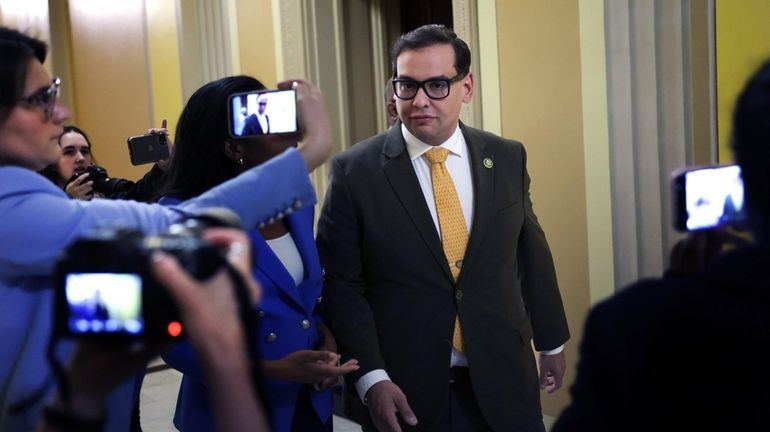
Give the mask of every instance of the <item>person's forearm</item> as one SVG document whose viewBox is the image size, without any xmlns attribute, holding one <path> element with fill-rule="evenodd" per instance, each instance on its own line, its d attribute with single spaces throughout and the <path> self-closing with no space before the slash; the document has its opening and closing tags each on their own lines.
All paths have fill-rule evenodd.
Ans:
<svg viewBox="0 0 770 432">
<path fill-rule="evenodd" d="M 205 369 L 210 392 L 216 415 L 217 430 L 226 432 L 239 431 L 268 431 L 269 428 L 254 387 L 251 371 L 251 367 L 241 343 L 219 344 L 215 347 L 204 348 L 203 353 Z"/>
<path fill-rule="evenodd" d="M 194 210 L 211 207 L 226 207 L 238 214 L 244 227 L 252 227 L 267 222 L 272 218 L 280 217 L 282 213 L 313 205 L 316 201 L 315 191 L 310 181 L 303 158 L 293 149 L 289 149 L 280 155 L 206 192 L 198 197 L 184 202 L 179 206 L 186 209 L 190 208 Z"/>
</svg>

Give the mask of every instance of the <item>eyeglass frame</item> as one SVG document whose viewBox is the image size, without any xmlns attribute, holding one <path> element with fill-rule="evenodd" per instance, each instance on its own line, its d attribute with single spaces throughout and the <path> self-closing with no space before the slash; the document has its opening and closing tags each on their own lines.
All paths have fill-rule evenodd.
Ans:
<svg viewBox="0 0 770 432">
<path fill-rule="evenodd" d="M 19 99 L 18 103 L 31 107 L 43 107 L 46 121 L 50 120 L 53 116 L 54 111 L 57 99 L 59 98 L 61 90 L 61 79 L 58 77 L 53 77 L 51 86 L 47 89 L 38 91 L 29 96 L 23 97 Z"/>
<path fill-rule="evenodd" d="M 432 78 L 421 81 L 410 79 L 394 79 L 391 81 L 393 86 L 394 94 L 398 99 L 405 100 L 413 100 L 418 94 L 421 88 L 427 97 L 433 100 L 442 100 L 448 97 L 451 92 L 451 85 L 463 79 L 467 76 L 467 73 L 459 72 L 455 76 L 448 78 Z M 427 83 L 438 82 L 436 81 L 446 83 L 447 89 L 446 95 L 439 97 L 434 97 L 430 95 L 425 86 Z M 412 97 L 407 98 L 400 96 L 397 87 L 398 84 L 403 82 L 412 83 L 418 87 Z"/>
</svg>

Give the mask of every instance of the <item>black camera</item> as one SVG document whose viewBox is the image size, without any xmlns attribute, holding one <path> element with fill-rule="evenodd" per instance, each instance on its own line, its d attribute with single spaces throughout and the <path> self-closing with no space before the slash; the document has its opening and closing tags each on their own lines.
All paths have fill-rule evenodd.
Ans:
<svg viewBox="0 0 770 432">
<path fill-rule="evenodd" d="M 92 187 L 94 191 L 100 193 L 106 197 L 109 197 L 130 188 L 133 184 L 131 181 L 120 178 L 110 178 L 106 169 L 97 165 L 89 165 L 83 173 L 73 175 L 73 177 L 69 179 L 68 184 L 73 181 L 81 175 L 86 173 L 90 174 L 88 180 L 93 182 Z"/>
<path fill-rule="evenodd" d="M 69 246 L 55 268 L 56 299 L 55 314 L 56 327 L 63 335 L 76 336 L 126 337 L 154 339 L 177 338 L 182 334 L 182 325 L 177 307 L 165 288 L 154 278 L 150 265 L 151 256 L 156 250 L 175 256 L 186 270 L 198 280 L 204 280 L 212 276 L 225 262 L 222 252 L 200 237 L 204 228 L 224 224 L 207 216 L 186 219 L 169 227 L 166 233 L 154 236 L 144 236 L 140 231 L 121 229 L 99 229 Z"/>
</svg>

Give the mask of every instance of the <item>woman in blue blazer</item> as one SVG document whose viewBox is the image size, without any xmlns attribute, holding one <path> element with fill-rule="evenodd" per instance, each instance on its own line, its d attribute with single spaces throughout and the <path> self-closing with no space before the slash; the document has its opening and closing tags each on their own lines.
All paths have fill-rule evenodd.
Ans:
<svg viewBox="0 0 770 432">
<path fill-rule="evenodd" d="M 265 380 L 263 394 L 274 431 L 332 431 L 332 394 L 327 388 L 342 375 L 358 368 L 355 360 L 340 366 L 334 339 L 320 318 L 323 278 L 313 233 L 314 209 L 309 208 L 290 213 L 285 217 L 261 227 L 246 227 L 253 244 L 254 277 L 262 284 L 263 296 L 258 312 L 258 347 Z M 268 136 L 231 138 L 228 133 L 227 100 L 230 94 L 265 89 L 260 82 L 251 77 L 237 76 L 220 79 L 203 86 L 190 98 L 178 122 L 174 155 L 169 168 L 165 196 L 160 203 L 171 203 L 210 188 L 248 168 L 261 164 L 296 144 L 297 136 Z M 167 363 L 184 373 L 173 424 L 183 431 L 211 431 L 214 425 L 204 375 L 188 344 L 181 344 L 163 357 Z M 293 85 L 297 92 L 301 124 L 305 139 L 329 135 L 329 123 L 324 110 L 321 96 L 312 84 L 300 82 Z"/>
</svg>

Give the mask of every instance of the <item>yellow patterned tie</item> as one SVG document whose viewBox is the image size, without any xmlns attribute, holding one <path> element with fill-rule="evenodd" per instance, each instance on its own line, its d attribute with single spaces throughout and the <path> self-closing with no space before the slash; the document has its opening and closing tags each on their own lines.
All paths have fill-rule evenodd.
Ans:
<svg viewBox="0 0 770 432">
<path fill-rule="evenodd" d="M 431 164 L 431 175 L 436 208 L 438 216 L 443 248 L 453 277 L 456 282 L 459 276 L 468 240 L 468 232 L 461 206 L 456 190 L 445 164 L 448 154 L 448 150 L 440 147 L 434 147 L 425 153 L 425 157 Z M 464 348 L 460 323 L 458 314 L 456 318 L 453 339 L 453 347 L 459 351 L 464 353 Z"/>
</svg>

